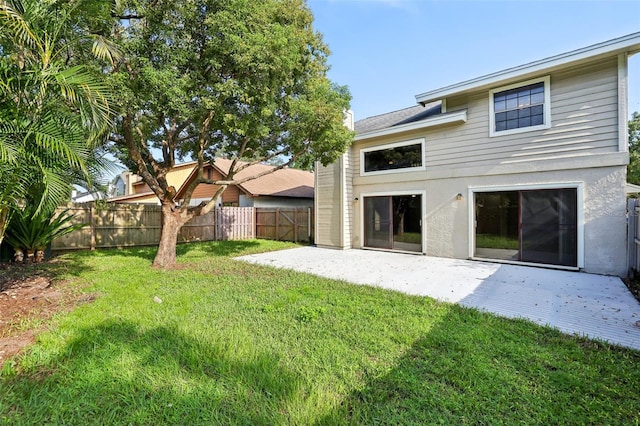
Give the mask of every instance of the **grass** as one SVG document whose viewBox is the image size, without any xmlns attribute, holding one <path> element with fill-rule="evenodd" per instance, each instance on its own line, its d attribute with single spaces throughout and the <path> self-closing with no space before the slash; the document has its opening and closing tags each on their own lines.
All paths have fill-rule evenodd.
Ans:
<svg viewBox="0 0 640 426">
<path fill-rule="evenodd" d="M 395 242 L 400 242 L 416 244 L 421 244 L 422 240 L 422 235 L 421 233 L 411 232 L 405 232 L 402 234 L 394 234 L 393 238 Z"/>
<path fill-rule="evenodd" d="M 476 234 L 476 247 L 487 248 L 502 249 L 519 250 L 519 242 L 517 238 L 512 238 L 491 234 Z"/>
<path fill-rule="evenodd" d="M 38 342 L 13 365 L 7 364 L 0 378 L 0 424 L 240 424 L 263 425 L 402 424 L 638 424 L 640 420 L 640 352 L 568 335 L 521 320 L 510 320 L 433 300 L 235 261 L 231 256 L 289 247 L 289 244 L 263 241 L 205 243 L 180 246 L 179 269 L 164 271 L 151 269 L 153 249 L 116 250 L 66 255 L 53 273 L 101 297 L 55 319 L 49 332 L 39 335 Z"/>
</svg>

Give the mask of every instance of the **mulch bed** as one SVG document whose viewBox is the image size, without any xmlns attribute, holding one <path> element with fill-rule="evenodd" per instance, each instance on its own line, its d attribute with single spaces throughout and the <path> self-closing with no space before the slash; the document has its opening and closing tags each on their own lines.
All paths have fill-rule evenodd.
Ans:
<svg viewBox="0 0 640 426">
<path fill-rule="evenodd" d="M 22 349 L 35 342 L 35 335 L 47 327 L 47 322 L 55 313 L 70 309 L 78 303 L 89 299 L 87 296 L 71 289 L 61 281 L 55 282 L 35 264 L 24 264 L 2 263 L 0 267 L 0 369 L 4 362 L 19 353 Z"/>
</svg>

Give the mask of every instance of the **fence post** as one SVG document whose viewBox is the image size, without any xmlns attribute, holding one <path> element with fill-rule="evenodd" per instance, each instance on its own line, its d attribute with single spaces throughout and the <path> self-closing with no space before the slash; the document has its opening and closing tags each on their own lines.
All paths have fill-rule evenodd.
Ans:
<svg viewBox="0 0 640 426">
<path fill-rule="evenodd" d="M 92 251 L 96 250 L 96 232 L 95 228 L 94 209 L 94 204 L 93 202 L 89 204 L 89 210 L 90 232 L 90 250 Z"/>
<path fill-rule="evenodd" d="M 627 266 L 627 270 L 630 275 L 632 274 L 631 270 L 637 270 L 637 234 L 638 230 L 636 229 L 637 223 L 637 199 L 631 198 L 627 200 L 627 213 L 628 235 L 628 247 Z"/>
</svg>

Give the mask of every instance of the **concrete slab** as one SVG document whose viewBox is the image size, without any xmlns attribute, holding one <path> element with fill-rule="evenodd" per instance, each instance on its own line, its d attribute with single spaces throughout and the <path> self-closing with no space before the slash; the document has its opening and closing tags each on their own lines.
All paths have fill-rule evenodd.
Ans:
<svg viewBox="0 0 640 426">
<path fill-rule="evenodd" d="M 552 326 L 566 333 L 582 335 L 607 341 L 611 343 L 640 350 L 640 304 L 628 290 L 620 278 L 607 276 L 496 263 L 440 258 L 417 255 L 365 250 L 334 250 L 311 247 L 293 249 L 239 257 L 238 260 L 289 269 L 363 285 L 370 285 L 414 295 L 427 296 L 440 300 L 475 308 L 510 318 L 525 318 L 539 324 Z"/>
</svg>

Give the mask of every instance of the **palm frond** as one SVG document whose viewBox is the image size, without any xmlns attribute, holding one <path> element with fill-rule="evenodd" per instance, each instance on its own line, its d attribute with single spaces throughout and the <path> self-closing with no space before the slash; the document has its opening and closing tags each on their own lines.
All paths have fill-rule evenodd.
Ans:
<svg viewBox="0 0 640 426">
<path fill-rule="evenodd" d="M 43 51 L 43 47 L 41 41 L 25 20 L 22 13 L 16 8 L 15 8 L 9 3 L 4 2 L 0 4 L 0 21 L 2 21 L 5 29 L 11 31 L 13 36 L 19 41 L 29 47 L 34 48 L 41 52 Z"/>
<path fill-rule="evenodd" d="M 122 57 L 122 53 L 116 44 L 112 42 L 108 39 L 100 35 L 92 35 L 93 38 L 92 53 L 96 58 L 103 60 L 109 61 L 112 66 L 115 62 Z"/>
</svg>

